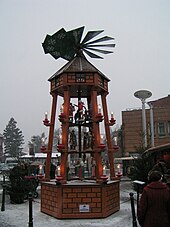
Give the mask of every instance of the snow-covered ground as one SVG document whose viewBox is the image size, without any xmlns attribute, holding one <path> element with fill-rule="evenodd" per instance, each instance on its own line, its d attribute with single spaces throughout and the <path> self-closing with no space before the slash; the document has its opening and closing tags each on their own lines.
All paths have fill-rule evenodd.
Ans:
<svg viewBox="0 0 170 227">
<path fill-rule="evenodd" d="M 52 217 L 40 212 L 40 198 L 36 199 L 33 203 L 33 227 L 44 227 L 46 226 L 51 227 L 67 227 L 65 226 L 74 227 L 90 227 L 88 226 L 97 227 L 128 227 L 132 226 L 132 216 L 131 211 L 130 198 L 129 193 L 132 192 L 134 193 L 134 197 L 136 198 L 136 193 L 133 191 L 132 182 L 127 179 L 122 179 L 120 183 L 120 189 L 121 187 L 120 195 L 121 199 L 120 204 L 120 210 L 114 214 L 106 218 L 96 219 L 64 219 L 60 220 Z M 10 199 L 6 198 L 5 211 L 0 211 L 0 227 L 24 227 L 28 226 L 29 218 L 29 205 L 28 201 L 22 204 L 10 204 L 9 200 Z"/>
</svg>

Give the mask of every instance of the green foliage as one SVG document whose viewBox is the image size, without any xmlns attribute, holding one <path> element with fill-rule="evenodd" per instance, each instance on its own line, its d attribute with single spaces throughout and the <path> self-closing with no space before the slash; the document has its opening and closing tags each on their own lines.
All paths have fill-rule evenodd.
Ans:
<svg viewBox="0 0 170 227">
<path fill-rule="evenodd" d="M 19 165 L 10 170 L 9 177 L 9 184 L 7 186 L 7 192 L 10 196 L 10 199 L 12 203 L 18 203 L 16 204 L 22 203 L 24 202 L 25 186 L 24 176 L 27 175 L 27 170 L 21 165 Z"/>
<path fill-rule="evenodd" d="M 10 196 L 11 202 L 19 204 L 19 203 L 23 203 L 25 198 L 27 198 L 29 192 L 31 192 L 33 193 L 38 185 L 38 183 L 36 179 L 35 178 L 29 179 L 28 179 L 24 176 L 28 176 L 29 175 L 31 166 L 27 164 L 22 163 L 22 164 L 15 166 L 14 168 L 10 170 L 9 175 L 9 182 L 6 187 L 7 192 Z"/>
<path fill-rule="evenodd" d="M 24 143 L 24 136 L 22 135 L 22 131 L 18 128 L 17 127 L 17 122 L 13 119 L 15 118 L 11 118 L 9 122 L 4 130 L 3 134 L 4 138 L 4 148 L 5 154 L 7 154 L 12 157 L 19 159 L 20 155 L 21 157 L 22 146 Z"/>
<path fill-rule="evenodd" d="M 147 183 L 148 181 L 148 174 L 149 172 L 152 168 L 154 164 L 154 161 L 152 157 L 150 156 L 143 155 L 143 153 L 145 150 L 145 149 L 142 145 L 138 147 L 136 147 L 136 152 L 140 155 L 136 158 L 134 158 L 133 165 L 130 170 L 128 174 L 129 177 L 133 180 L 137 180 L 142 181 Z"/>
<path fill-rule="evenodd" d="M 147 179 L 148 173 L 151 169 L 153 165 L 153 160 L 148 157 L 139 156 L 141 157 L 137 158 L 134 158 L 133 165 L 134 166 L 131 166 L 129 173 L 128 171 L 128 176 L 133 180 L 137 180 L 147 182 Z"/>
</svg>

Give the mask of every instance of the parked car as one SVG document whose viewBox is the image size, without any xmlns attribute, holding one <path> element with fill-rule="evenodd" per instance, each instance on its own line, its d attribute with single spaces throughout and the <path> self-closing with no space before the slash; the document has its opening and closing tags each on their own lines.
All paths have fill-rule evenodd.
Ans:
<svg viewBox="0 0 170 227">
<path fill-rule="evenodd" d="M 8 169 L 12 169 L 17 165 L 19 164 L 17 163 L 8 163 L 7 165 Z"/>
<path fill-rule="evenodd" d="M 8 165 L 4 163 L 0 163 L 0 172 L 7 170 L 9 170 L 9 169 Z"/>
</svg>

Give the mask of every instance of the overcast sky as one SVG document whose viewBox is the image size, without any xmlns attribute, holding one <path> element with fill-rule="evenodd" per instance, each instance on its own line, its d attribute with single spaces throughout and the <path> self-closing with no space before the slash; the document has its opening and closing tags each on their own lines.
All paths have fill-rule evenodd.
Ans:
<svg viewBox="0 0 170 227">
<path fill-rule="evenodd" d="M 62 59 L 56 60 L 51 55 L 45 55 L 42 46 L 46 34 L 52 35 L 62 27 L 68 31 L 85 25 L 84 35 L 91 30 L 105 30 L 101 35 L 107 35 L 115 38 L 114 42 L 116 46 L 113 54 L 106 55 L 103 60 L 93 59 L 88 58 L 89 61 L 107 76 L 111 80 L 109 84 L 108 106 L 108 110 L 114 112 L 117 120 L 116 128 L 121 125 L 121 111 L 131 108 L 136 108 L 141 107 L 141 101 L 134 97 L 134 92 L 143 89 L 148 90 L 152 92 L 152 97 L 148 101 L 155 100 L 167 96 L 170 92 L 170 0 L 164 0 L 87 0 L 0 0 L 0 26 L 1 32 L 0 43 L 0 133 L 2 133 L 12 116 L 17 122 L 17 126 L 22 130 L 26 145 L 32 135 L 39 135 L 43 132 L 48 132 L 42 122 L 45 111 L 51 112 L 51 97 L 49 93 L 49 85 L 48 78 L 64 65 L 68 62 Z M 59 126 L 58 119 L 56 119 L 56 128 Z"/>
</svg>

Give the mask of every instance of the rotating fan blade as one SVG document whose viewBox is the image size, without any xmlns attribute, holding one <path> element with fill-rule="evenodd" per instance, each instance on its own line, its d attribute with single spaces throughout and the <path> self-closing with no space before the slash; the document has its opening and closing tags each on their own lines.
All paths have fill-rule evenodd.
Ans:
<svg viewBox="0 0 170 227">
<path fill-rule="evenodd" d="M 96 45 L 87 45 L 86 48 L 89 47 L 110 47 L 114 48 L 115 46 L 115 44 L 100 44 Z"/>
<path fill-rule="evenodd" d="M 82 42 L 82 44 L 83 44 L 88 41 L 95 37 L 96 36 L 104 31 L 105 30 L 101 30 L 99 31 L 89 31 L 84 38 Z"/>
<path fill-rule="evenodd" d="M 109 51 L 103 50 L 92 48 L 86 47 L 86 49 L 98 52 L 105 54 L 113 53 L 113 51 Z"/>
<path fill-rule="evenodd" d="M 63 28 L 61 28 L 61 29 L 52 35 L 51 37 L 57 40 L 63 39 L 65 37 L 66 33 L 65 29 Z"/>
<path fill-rule="evenodd" d="M 51 50 L 55 50 L 54 49 L 53 41 L 51 40 L 53 40 L 51 36 L 50 35 L 46 35 L 46 37 L 43 43 L 42 44 L 45 54 L 50 53 Z"/>
<path fill-rule="evenodd" d="M 61 53 L 56 51 L 54 52 L 49 53 L 57 60 L 60 56 L 61 58 Z"/>
<path fill-rule="evenodd" d="M 75 42 L 75 44 L 76 44 L 80 43 L 84 29 L 84 25 L 83 27 L 78 28 L 67 32 L 67 35 L 73 37 Z"/>
<path fill-rule="evenodd" d="M 85 53 L 91 57 L 92 58 L 98 58 L 103 59 L 103 58 L 87 50 L 83 49 Z"/>
<path fill-rule="evenodd" d="M 45 54 L 49 53 L 50 54 L 56 59 L 60 58 L 60 57 L 64 59 L 69 61 L 75 57 L 76 56 L 80 56 L 83 51 L 88 55 L 93 58 L 103 58 L 98 55 L 93 53 L 94 52 L 98 52 L 104 54 L 114 53 L 111 51 L 104 50 L 104 48 L 111 48 L 115 47 L 115 44 L 108 43 L 104 44 L 97 44 L 97 43 L 105 41 L 109 41 L 115 39 L 108 36 L 105 36 L 92 41 L 89 41 L 92 39 L 104 31 L 105 30 L 91 31 L 87 32 L 82 42 L 81 41 L 83 33 L 85 27 L 83 26 L 69 31 L 68 32 L 63 28 L 56 32 L 52 35 L 46 35 L 44 42 L 42 44 Z"/>
<path fill-rule="evenodd" d="M 105 36 L 103 37 L 98 39 L 90 42 L 85 44 L 87 45 L 95 43 L 105 41 L 111 40 L 115 39 L 107 36 Z"/>
</svg>

